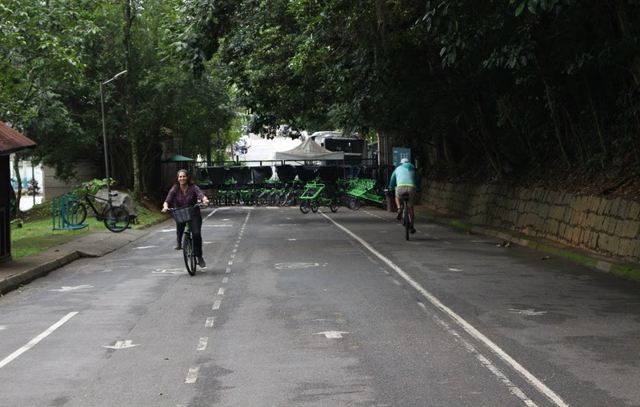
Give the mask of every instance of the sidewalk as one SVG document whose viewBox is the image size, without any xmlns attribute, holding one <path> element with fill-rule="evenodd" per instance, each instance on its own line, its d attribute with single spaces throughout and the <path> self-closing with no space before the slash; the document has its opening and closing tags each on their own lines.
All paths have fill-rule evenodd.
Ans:
<svg viewBox="0 0 640 407">
<path fill-rule="evenodd" d="M 107 231 L 101 231 L 89 234 L 61 245 L 53 247 L 37 255 L 23 258 L 18 260 L 0 263 L 0 295 L 4 294 L 47 274 L 54 270 L 72 262 L 80 257 L 100 257 L 112 252 L 144 236 L 149 232 L 148 228 L 140 230 L 128 229 L 119 233 L 115 233 Z"/>
<path fill-rule="evenodd" d="M 431 211 L 421 205 L 416 205 L 415 210 L 418 229 L 421 223 L 434 223 L 451 226 L 462 230 L 468 233 L 494 237 L 503 241 L 537 250 L 551 256 L 562 257 L 572 261 L 602 272 L 606 272 L 636 282 L 640 282 L 640 264 L 628 263 L 623 260 L 603 256 L 587 251 L 547 240 L 526 235 L 510 230 L 494 228 L 488 226 L 467 224 L 462 220 Z"/>
</svg>

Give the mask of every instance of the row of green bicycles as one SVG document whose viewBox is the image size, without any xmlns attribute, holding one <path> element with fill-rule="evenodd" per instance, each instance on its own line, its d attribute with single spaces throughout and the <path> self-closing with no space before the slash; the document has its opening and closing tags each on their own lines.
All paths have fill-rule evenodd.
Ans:
<svg viewBox="0 0 640 407">
<path fill-rule="evenodd" d="M 373 205 L 383 207 L 385 203 L 384 195 L 373 179 L 358 179 L 338 180 L 334 182 L 325 182 L 318 178 L 312 181 L 304 183 L 299 181 L 287 182 L 269 181 L 261 184 L 238 186 L 233 179 L 218 187 L 208 189 L 208 195 L 211 202 L 217 206 L 247 205 L 254 206 L 298 206 L 302 213 L 317 212 L 320 207 L 326 207 L 335 213 L 341 205 L 355 211 L 363 205 Z"/>
</svg>

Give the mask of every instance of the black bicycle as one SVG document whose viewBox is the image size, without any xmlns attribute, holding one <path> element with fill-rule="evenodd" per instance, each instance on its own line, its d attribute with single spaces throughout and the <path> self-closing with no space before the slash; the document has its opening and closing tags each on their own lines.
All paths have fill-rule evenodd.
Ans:
<svg viewBox="0 0 640 407">
<path fill-rule="evenodd" d="M 198 263 L 194 248 L 193 237 L 191 226 L 191 222 L 195 208 L 199 207 L 201 208 L 207 206 L 202 203 L 197 203 L 196 205 L 179 208 L 169 208 L 169 210 L 173 215 L 176 223 L 186 223 L 182 239 L 182 248 L 184 261 L 188 273 L 191 277 L 195 275 Z"/>
<path fill-rule="evenodd" d="M 87 206 L 92 210 L 97 220 L 103 221 L 106 228 L 111 231 L 117 233 L 121 232 L 128 228 L 131 221 L 131 216 L 128 210 L 124 206 L 116 205 L 112 202 L 112 198 L 118 195 L 118 191 L 111 191 L 107 199 L 86 193 L 80 198 L 75 198 L 68 201 L 66 207 L 62 212 L 62 216 L 68 224 L 81 224 L 86 220 L 87 214 Z M 96 203 L 102 204 L 101 210 L 97 207 Z"/>
</svg>

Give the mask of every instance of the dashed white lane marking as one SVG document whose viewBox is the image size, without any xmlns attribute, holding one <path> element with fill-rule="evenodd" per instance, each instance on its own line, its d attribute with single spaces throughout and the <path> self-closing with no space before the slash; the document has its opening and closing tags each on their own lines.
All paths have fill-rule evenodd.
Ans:
<svg viewBox="0 0 640 407">
<path fill-rule="evenodd" d="M 215 300 L 213 306 L 212 305 L 212 310 L 219 310 L 221 305 L 221 300 Z"/>
<path fill-rule="evenodd" d="M 233 261 L 229 261 L 228 264 L 229 266 L 233 265 Z"/>
<path fill-rule="evenodd" d="M 22 354 L 29 350 L 64 324 L 68 321 L 73 317 L 79 313 L 77 312 L 70 312 L 65 316 L 57 322 L 51 326 L 43 332 L 31 340 L 26 344 L 2 360 L 0 362 L 0 369 L 2 368 L 17 358 Z"/>
<path fill-rule="evenodd" d="M 231 268 L 229 267 L 227 267 L 225 273 L 227 274 L 231 273 Z"/>
<path fill-rule="evenodd" d="M 235 254 L 231 254 L 230 257 L 232 259 L 236 258 L 235 257 Z"/>
<path fill-rule="evenodd" d="M 218 295 L 224 295 L 225 291 L 225 288 L 224 287 L 220 287 L 218 291 Z"/>
<path fill-rule="evenodd" d="M 185 380 L 185 384 L 194 384 L 197 380 L 199 371 L 199 367 L 193 367 L 189 369 L 187 376 Z"/>
<path fill-rule="evenodd" d="M 237 253 L 238 249 L 236 248 L 234 248 L 232 252 L 233 254 Z"/>
<path fill-rule="evenodd" d="M 229 278 L 228 277 L 224 277 L 222 280 L 222 284 L 227 284 L 229 280 Z"/>
<path fill-rule="evenodd" d="M 208 337 L 201 337 L 199 340 L 198 346 L 197 347 L 197 351 L 203 351 L 206 349 L 208 342 Z"/>
<path fill-rule="evenodd" d="M 208 317 L 206 320 L 205 324 L 205 328 L 213 328 L 215 319 L 214 317 Z"/>
<path fill-rule="evenodd" d="M 364 240 L 322 212 L 321 214 L 326 218 L 358 242 L 392 269 L 410 285 L 415 289 L 435 307 L 445 314 L 460 327 L 475 339 L 482 343 L 513 369 L 521 375 L 533 386 L 541 393 L 551 400 L 556 406 L 563 407 L 568 407 L 568 404 L 556 393 L 548 387 L 532 374 L 492 341 L 459 315 L 445 305 L 436 297 L 424 288 L 403 270 L 389 259 L 379 252 Z"/>
</svg>

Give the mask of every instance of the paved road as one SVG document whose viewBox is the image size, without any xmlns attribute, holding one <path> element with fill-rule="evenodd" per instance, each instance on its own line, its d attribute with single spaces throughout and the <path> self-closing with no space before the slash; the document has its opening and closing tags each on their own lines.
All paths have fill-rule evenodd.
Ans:
<svg viewBox="0 0 640 407">
<path fill-rule="evenodd" d="M 390 214 L 375 210 L 302 215 L 296 208 L 238 208 L 211 210 L 203 228 L 208 269 L 192 278 L 185 273 L 178 252 L 172 250 L 175 235 L 171 221 L 156 227 L 147 237 L 103 258 L 79 260 L 0 299 L 0 405 L 6 406 L 563 406 L 639 406 L 640 296 L 637 286 L 519 247 L 497 247 L 497 241 L 433 225 L 421 225 L 412 242 L 402 241 L 402 231 Z"/>
</svg>

